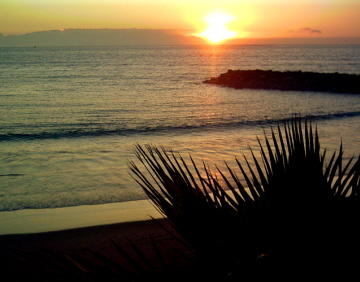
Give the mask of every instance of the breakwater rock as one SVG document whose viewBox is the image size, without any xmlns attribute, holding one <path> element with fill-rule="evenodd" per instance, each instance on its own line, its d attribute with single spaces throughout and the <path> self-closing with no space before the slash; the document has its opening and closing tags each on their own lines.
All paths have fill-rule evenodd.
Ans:
<svg viewBox="0 0 360 282">
<path fill-rule="evenodd" d="M 215 84 L 229 87 L 237 89 L 260 89 L 292 91 L 312 91 L 323 92 L 346 93 L 353 93 L 360 94 L 360 75 L 352 74 L 328 73 L 305 72 L 299 71 L 286 71 L 284 72 L 268 70 L 228 70 L 227 72 L 222 74 L 218 77 L 213 77 L 209 80 L 204 81 L 204 83 Z"/>
</svg>

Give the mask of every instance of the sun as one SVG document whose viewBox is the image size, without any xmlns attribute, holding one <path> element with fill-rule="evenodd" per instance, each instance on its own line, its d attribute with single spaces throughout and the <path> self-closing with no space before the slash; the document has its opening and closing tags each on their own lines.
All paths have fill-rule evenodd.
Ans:
<svg viewBox="0 0 360 282">
<path fill-rule="evenodd" d="M 198 36 L 205 37 L 211 42 L 214 43 L 218 43 L 222 41 L 223 40 L 231 38 L 235 36 L 236 32 L 229 30 L 226 28 L 226 24 L 233 19 L 233 17 L 227 14 L 222 14 L 216 13 L 218 14 L 213 14 L 204 19 L 209 25 L 207 29 Z"/>
</svg>

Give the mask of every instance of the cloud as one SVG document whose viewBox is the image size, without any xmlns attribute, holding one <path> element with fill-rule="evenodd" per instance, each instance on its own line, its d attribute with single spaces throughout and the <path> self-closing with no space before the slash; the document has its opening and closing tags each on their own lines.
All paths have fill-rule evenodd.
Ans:
<svg viewBox="0 0 360 282">
<path fill-rule="evenodd" d="M 303 28 L 296 30 L 291 30 L 288 32 L 301 33 L 316 34 L 321 34 L 323 33 L 319 30 L 314 29 L 307 27 L 308 28 Z"/>
</svg>

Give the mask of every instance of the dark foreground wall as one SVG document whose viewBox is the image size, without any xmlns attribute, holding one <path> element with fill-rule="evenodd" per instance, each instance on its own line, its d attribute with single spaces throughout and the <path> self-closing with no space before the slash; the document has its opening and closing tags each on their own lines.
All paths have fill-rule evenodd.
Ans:
<svg viewBox="0 0 360 282">
<path fill-rule="evenodd" d="M 228 70 L 228 72 L 222 74 L 218 77 L 213 77 L 209 80 L 203 82 L 240 89 L 246 88 L 251 89 L 268 89 L 275 90 L 298 91 L 316 91 L 323 92 L 346 93 L 360 93 L 360 75 L 350 74 L 328 73 L 303 72 L 301 71 L 289 71 L 283 72 L 268 70 Z"/>
</svg>

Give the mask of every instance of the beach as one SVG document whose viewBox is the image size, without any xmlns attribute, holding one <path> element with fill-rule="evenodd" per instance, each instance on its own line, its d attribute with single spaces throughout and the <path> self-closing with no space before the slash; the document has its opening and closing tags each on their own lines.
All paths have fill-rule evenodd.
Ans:
<svg viewBox="0 0 360 282">
<path fill-rule="evenodd" d="M 47 269 L 58 262 L 58 257 L 46 254 L 45 250 L 61 254 L 68 254 L 78 256 L 90 261 L 97 263 L 89 249 L 96 251 L 111 258 L 118 263 L 124 265 L 124 261 L 111 242 L 115 242 L 127 250 L 131 249 L 128 239 L 132 240 L 146 255 L 152 256 L 151 249 L 150 237 L 163 242 L 169 241 L 170 245 L 174 246 L 173 238 L 160 226 L 159 222 L 168 228 L 169 226 L 148 200 L 90 206 L 81 206 L 65 208 L 34 210 L 22 210 L 2 213 L 0 228 L 0 263 L 2 270 L 14 277 L 14 281 L 56 281 L 59 277 Z M 25 262 L 22 258 L 30 258 L 35 260 L 46 261 L 42 267 L 37 263 Z"/>
<path fill-rule="evenodd" d="M 212 169 L 223 164 L 224 159 L 232 167 L 236 166 L 235 157 L 247 156 L 251 163 L 250 146 L 256 156 L 260 151 L 256 137 L 263 139 L 263 132 L 270 133 L 271 129 L 299 114 L 309 119 L 318 127 L 322 146 L 331 155 L 344 142 L 344 161 L 358 155 L 360 122 L 360 96 L 347 93 L 340 94 L 326 92 L 249 89 L 235 89 L 203 84 L 204 80 L 221 74 L 230 69 L 289 71 L 359 74 L 359 46 L 222 46 L 152 46 L 128 47 L 124 46 L 76 47 L 1 48 L 5 56 L 1 80 L 3 86 L 2 101 L 6 114 L 0 124 L 0 186 L 0 229 L 1 267 L 4 273 L 10 273 L 13 281 L 53 281 L 59 276 L 33 268 L 10 254 L 19 252 L 45 259 L 46 265 L 59 261 L 53 255 L 45 254 L 42 249 L 64 254 L 70 254 L 94 261 L 91 249 L 120 262 L 119 254 L 112 244 L 112 240 L 128 250 L 132 249 L 127 238 L 132 240 L 151 256 L 155 257 L 149 236 L 174 247 L 178 242 L 151 219 L 161 217 L 129 172 L 129 159 L 138 162 L 134 153 L 134 144 L 152 144 L 180 154 L 189 162 L 189 154 L 200 167 L 203 161 Z"/>
<path fill-rule="evenodd" d="M 59 281 L 94 282 L 185 282 L 292 281 L 352 281 L 359 277 L 360 230 L 358 226 L 360 210 L 360 33 L 359 25 L 360 0 L 334 1 L 242 1 L 83 1 L 2 0 L 0 4 L 0 166 L 0 281 L 31 282 Z"/>
<path fill-rule="evenodd" d="M 36 233 L 30 234 L 6 235 L 0 236 L 0 246 L 1 252 L 0 259 L 0 263 L 4 277 L 8 275 L 12 277 L 11 281 L 60 281 L 69 275 L 74 275 L 74 273 L 69 274 L 69 265 L 62 262 L 65 254 L 71 257 L 79 257 L 91 263 L 101 266 L 103 264 L 92 253 L 92 251 L 100 253 L 130 271 L 132 268 L 120 253 L 114 247 L 113 242 L 117 244 L 136 259 L 138 258 L 128 239 L 136 245 L 147 258 L 154 263 L 154 268 L 158 267 L 155 253 L 150 238 L 157 242 L 161 242 L 162 246 L 166 245 L 179 250 L 186 251 L 183 246 L 158 224 L 160 224 L 172 232 L 170 234 L 177 234 L 164 219 L 157 221 L 151 220 L 139 221 L 105 225 L 51 232 Z M 181 257 L 173 252 L 167 247 L 163 247 L 162 252 L 164 256 L 172 266 L 182 263 Z M 84 280 L 94 281 L 88 277 Z M 69 260 L 66 261 L 71 264 Z"/>
<path fill-rule="evenodd" d="M 13 234 L 20 234 L 46 232 L 85 227 L 118 223 L 124 222 L 141 221 L 150 219 L 151 217 L 160 218 L 161 216 L 158 212 L 148 200 L 135 201 L 97 205 L 86 205 L 70 207 L 49 209 L 30 209 L 7 212 L 1 212 L 0 223 L 0 235 Z"/>
</svg>

